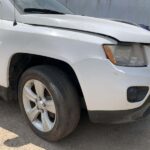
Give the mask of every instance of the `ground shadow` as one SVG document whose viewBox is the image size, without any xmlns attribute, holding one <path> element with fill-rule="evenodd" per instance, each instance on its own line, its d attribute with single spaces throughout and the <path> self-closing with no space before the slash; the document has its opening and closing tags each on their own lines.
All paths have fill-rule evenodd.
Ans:
<svg viewBox="0 0 150 150">
<path fill-rule="evenodd" d="M 57 143 L 50 143 L 43 140 L 36 136 L 30 129 L 25 122 L 20 112 L 18 104 L 17 104 L 13 102 L 6 102 L 0 101 L 0 127 L 1 127 L 18 135 L 18 138 L 8 139 L 3 143 L 7 146 L 10 147 L 20 147 L 30 143 L 45 149 L 57 150 L 61 149 L 62 150 L 101 150 L 131 150 L 129 149 L 136 150 L 141 150 L 139 149 L 149 150 L 150 142 L 150 130 L 149 126 L 150 122 L 150 118 L 134 123 L 118 125 L 108 125 L 94 124 L 90 123 L 87 116 L 83 114 L 79 125 L 77 129 L 72 135 L 61 141 Z"/>
</svg>

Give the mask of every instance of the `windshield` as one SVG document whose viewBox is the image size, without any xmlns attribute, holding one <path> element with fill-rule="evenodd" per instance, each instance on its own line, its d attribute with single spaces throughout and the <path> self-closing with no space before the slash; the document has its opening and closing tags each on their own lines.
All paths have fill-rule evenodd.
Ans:
<svg viewBox="0 0 150 150">
<path fill-rule="evenodd" d="M 64 6 L 60 3 L 55 0 L 13 0 L 13 2 L 15 2 L 16 7 L 23 13 L 30 13 L 28 12 L 24 12 L 24 10 L 30 8 L 28 9 L 32 8 L 41 9 L 45 9 L 54 11 L 66 14 L 71 14 L 71 11 Z"/>
</svg>

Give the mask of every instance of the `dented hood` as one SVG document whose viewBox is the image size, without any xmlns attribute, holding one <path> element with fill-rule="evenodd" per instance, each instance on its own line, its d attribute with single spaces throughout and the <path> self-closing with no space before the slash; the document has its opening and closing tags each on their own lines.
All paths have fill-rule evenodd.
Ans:
<svg viewBox="0 0 150 150">
<path fill-rule="evenodd" d="M 133 25 L 105 19 L 101 19 L 89 17 L 74 15 L 59 15 L 39 14 L 29 14 L 27 15 L 21 15 L 18 19 L 19 22 L 30 24 L 45 26 L 56 27 L 74 30 L 84 31 L 86 32 L 90 32 L 94 33 L 108 36 L 116 39 L 123 42 L 129 42 L 146 43 L 150 43 L 150 32 L 138 26 Z"/>
</svg>

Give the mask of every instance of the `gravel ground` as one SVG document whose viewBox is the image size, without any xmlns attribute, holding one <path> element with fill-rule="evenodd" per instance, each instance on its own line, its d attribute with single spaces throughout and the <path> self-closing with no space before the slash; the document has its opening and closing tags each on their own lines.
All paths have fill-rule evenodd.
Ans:
<svg viewBox="0 0 150 150">
<path fill-rule="evenodd" d="M 1 100 L 0 103 L 0 150 L 18 150 L 16 149 L 23 150 L 41 150 L 45 149 L 52 150 L 111 150 L 149 150 L 150 144 L 150 118 L 145 119 L 141 121 L 134 123 L 118 125 L 106 125 L 94 124 L 90 123 L 86 115 L 82 115 L 81 121 L 76 131 L 72 135 L 65 139 L 57 143 L 49 143 L 41 139 L 34 134 L 27 125 L 22 117 L 20 112 L 19 107 L 16 103 L 5 102 Z"/>
</svg>

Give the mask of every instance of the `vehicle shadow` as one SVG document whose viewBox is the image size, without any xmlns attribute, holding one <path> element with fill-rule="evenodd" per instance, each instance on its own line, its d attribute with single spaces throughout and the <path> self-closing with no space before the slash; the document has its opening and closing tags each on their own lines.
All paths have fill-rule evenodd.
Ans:
<svg viewBox="0 0 150 150">
<path fill-rule="evenodd" d="M 83 112 L 79 126 L 73 134 L 61 141 L 53 143 L 47 142 L 41 139 L 33 133 L 29 127 L 27 125 L 20 112 L 18 104 L 13 102 L 9 102 L 0 101 L 0 127 L 13 133 L 17 135 L 17 137 L 13 138 L 8 138 L 2 143 L 6 146 L 12 148 L 18 148 L 26 145 L 30 143 L 44 149 L 59 150 L 59 149 L 64 150 L 101 150 L 110 150 L 108 149 L 115 150 L 139 150 L 143 149 L 145 150 L 149 150 L 150 142 L 150 130 L 149 126 L 150 122 L 150 118 L 148 118 L 138 122 L 128 124 L 116 125 L 110 125 L 92 124 L 88 119 L 87 115 Z"/>
</svg>

